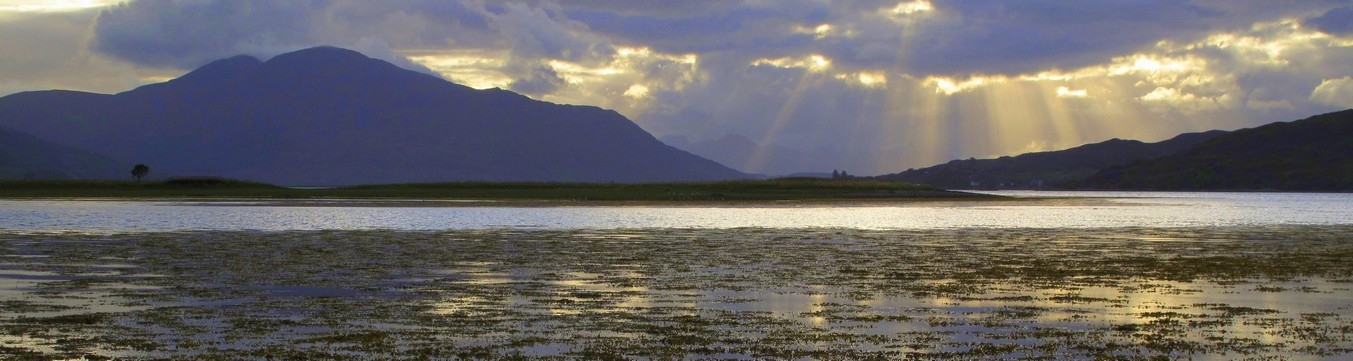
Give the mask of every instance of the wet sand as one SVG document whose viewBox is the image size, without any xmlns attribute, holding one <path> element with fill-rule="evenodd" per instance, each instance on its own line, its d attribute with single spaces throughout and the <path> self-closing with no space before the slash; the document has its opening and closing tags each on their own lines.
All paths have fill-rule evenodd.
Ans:
<svg viewBox="0 0 1353 361">
<path fill-rule="evenodd" d="M 263 359 L 271 357 L 342 359 L 990 359 L 1156 359 L 1317 359 L 1353 357 L 1353 226 L 1283 226 L 1279 227 L 1060 229 L 980 229 L 893 231 L 814 229 L 571 230 L 218 232 L 144 233 L 112 235 L 0 233 L 0 354 L 16 359 L 116 358 L 143 359 Z"/>
</svg>

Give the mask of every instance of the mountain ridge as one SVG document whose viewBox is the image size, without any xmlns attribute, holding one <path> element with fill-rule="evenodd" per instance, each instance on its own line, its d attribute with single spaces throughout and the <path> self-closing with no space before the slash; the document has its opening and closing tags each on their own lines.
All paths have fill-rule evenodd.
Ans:
<svg viewBox="0 0 1353 361">
<path fill-rule="evenodd" d="M 1353 108 L 1287 122 L 1277 122 L 1257 127 L 1238 130 L 1197 144 L 1184 151 L 1169 156 L 1141 161 L 1104 169 L 1087 178 L 1079 187 L 1105 189 L 1173 190 L 1271 190 L 1294 191 L 1353 191 Z"/>
<path fill-rule="evenodd" d="M 1212 131 L 1181 134 L 1173 138 L 1155 143 L 1116 139 L 1055 151 L 1033 153 L 989 159 L 954 160 L 943 164 L 870 178 L 928 184 L 945 189 L 1039 189 L 1225 191 L 1353 191 L 1353 109 L 1312 116 L 1304 119 L 1274 123 L 1232 131 Z"/>
<path fill-rule="evenodd" d="M 211 175 L 289 185 L 333 185 L 457 181 L 541 181 L 610 182 L 696 181 L 746 178 L 745 174 L 664 144 L 619 113 L 597 107 L 553 104 L 499 89 L 478 90 L 406 69 L 341 48 L 317 47 L 280 55 L 265 61 L 242 55 L 215 61 L 175 79 L 111 95 L 62 91 L 20 93 L 0 99 L 0 123 L 44 139 L 150 165 L 163 175 Z"/>
<path fill-rule="evenodd" d="M 130 162 L 114 159 L 87 151 L 48 142 L 28 134 L 0 126 L 0 179 L 110 179 L 128 177 L 132 166 Z"/>
<path fill-rule="evenodd" d="M 1057 151 L 1037 152 L 991 159 L 980 159 L 955 160 L 938 165 L 874 177 L 878 179 L 921 183 L 948 189 L 1047 189 L 1068 187 L 1104 168 L 1129 163 L 1133 161 L 1164 156 L 1180 151 L 1194 144 L 1222 135 L 1224 131 L 1214 130 L 1205 132 L 1185 133 L 1163 141 L 1152 143 L 1116 138 Z"/>
</svg>

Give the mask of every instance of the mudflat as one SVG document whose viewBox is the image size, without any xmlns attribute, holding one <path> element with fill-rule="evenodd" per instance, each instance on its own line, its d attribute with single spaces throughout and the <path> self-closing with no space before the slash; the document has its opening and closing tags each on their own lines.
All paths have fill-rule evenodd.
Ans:
<svg viewBox="0 0 1353 361">
<path fill-rule="evenodd" d="M 738 359 L 761 358 L 856 359 L 1119 358 L 1340 358 L 1353 352 L 1353 225 L 1191 228 L 873 230 L 837 229 L 690 229 L 402 231 L 181 232 L 98 235 L 51 232 L 0 232 L 0 353 L 9 358 L 254 359 L 273 357 L 340 359 Z"/>
</svg>

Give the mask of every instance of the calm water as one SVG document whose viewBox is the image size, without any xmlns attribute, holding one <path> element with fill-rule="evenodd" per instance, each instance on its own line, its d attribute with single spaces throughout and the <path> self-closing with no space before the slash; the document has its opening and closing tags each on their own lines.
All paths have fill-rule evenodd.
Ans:
<svg viewBox="0 0 1353 361">
<path fill-rule="evenodd" d="M 749 207 L 632 206 L 616 207 L 426 207 L 416 203 L 371 205 L 304 206 L 231 202 L 201 203 L 67 200 L 0 201 L 0 229 L 20 231 L 122 232 L 134 231 L 231 230 L 351 230 L 364 229 L 433 230 L 512 228 L 555 229 L 678 228 L 736 228 L 743 227 L 786 228 L 824 227 L 870 229 L 1023 228 L 1176 227 L 1211 226 L 1328 224 L 1353 224 L 1353 194 L 1239 193 L 1025 192 L 996 192 L 1017 197 L 1069 197 L 1074 199 L 1097 198 L 1104 201 L 915 203 L 894 206 L 866 205 L 779 206 Z"/>
</svg>

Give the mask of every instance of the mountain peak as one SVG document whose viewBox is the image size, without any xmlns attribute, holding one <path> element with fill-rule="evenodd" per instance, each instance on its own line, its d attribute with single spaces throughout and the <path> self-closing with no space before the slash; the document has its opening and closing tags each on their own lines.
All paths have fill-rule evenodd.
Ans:
<svg viewBox="0 0 1353 361">
<path fill-rule="evenodd" d="M 399 67 L 389 62 L 367 56 L 359 52 L 347 49 L 328 46 L 320 46 L 277 55 L 263 63 L 257 72 L 259 77 L 303 87 L 332 87 L 376 89 L 384 87 L 402 87 L 417 83 L 438 87 L 453 84 L 437 77 Z M 390 88 L 381 91 L 396 91 Z"/>
<path fill-rule="evenodd" d="M 283 62 L 300 61 L 304 62 L 313 61 L 324 61 L 328 62 L 341 61 L 365 61 L 373 59 L 357 51 L 331 46 L 318 46 L 280 54 L 275 56 L 267 61 L 270 63 L 275 62 Z"/>
<path fill-rule="evenodd" d="M 264 67 L 277 68 L 290 72 L 305 73 L 315 71 L 377 67 L 398 68 L 392 64 L 369 57 L 357 51 L 328 46 L 321 46 L 294 51 L 278 55 L 264 62 Z"/>
<path fill-rule="evenodd" d="M 229 58 L 213 61 L 174 80 L 176 82 L 218 82 L 224 80 L 240 77 L 241 74 L 246 74 L 255 70 L 263 63 L 256 58 L 245 55 L 238 55 Z"/>
</svg>

